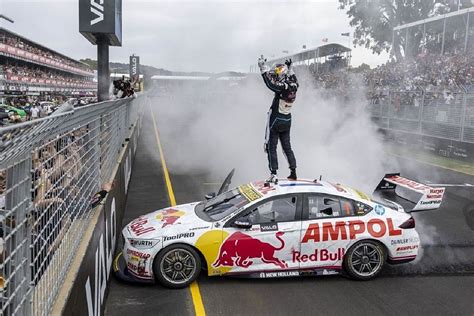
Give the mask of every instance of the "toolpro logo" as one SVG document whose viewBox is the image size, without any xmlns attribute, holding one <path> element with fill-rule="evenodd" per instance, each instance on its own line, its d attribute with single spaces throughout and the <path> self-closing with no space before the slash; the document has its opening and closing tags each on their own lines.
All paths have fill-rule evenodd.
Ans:
<svg viewBox="0 0 474 316">
<path fill-rule="evenodd" d="M 226 266 L 247 268 L 253 264 L 253 259 L 259 259 L 265 263 L 273 264 L 281 268 L 287 268 L 288 266 L 285 261 L 275 257 L 275 252 L 283 249 L 285 245 L 284 241 L 281 237 L 285 232 L 276 232 L 275 237 L 280 241 L 280 246 L 276 247 L 267 242 L 263 242 L 246 234 L 239 232 L 235 232 L 226 239 L 221 246 L 217 258 L 213 264 L 213 267 Z"/>
<path fill-rule="evenodd" d="M 175 224 L 176 221 L 185 214 L 185 212 L 174 209 L 168 209 L 161 211 L 156 217 L 156 219 L 163 223 L 161 228 L 171 225 Z"/>
<path fill-rule="evenodd" d="M 89 22 L 91 26 L 103 21 L 104 21 L 104 0 L 90 0 L 90 12 L 94 14 L 95 16 L 95 18 Z"/>
</svg>

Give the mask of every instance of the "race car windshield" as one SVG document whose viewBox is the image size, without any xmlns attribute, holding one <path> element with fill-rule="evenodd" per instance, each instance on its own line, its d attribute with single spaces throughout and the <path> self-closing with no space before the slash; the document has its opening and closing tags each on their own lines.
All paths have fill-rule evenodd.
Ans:
<svg viewBox="0 0 474 316">
<path fill-rule="evenodd" d="M 238 189 L 234 189 L 232 190 L 217 196 L 210 200 L 205 203 L 201 203 L 200 207 L 205 214 L 214 220 L 219 220 L 223 218 L 237 210 L 248 203 L 249 201 L 240 193 Z"/>
</svg>

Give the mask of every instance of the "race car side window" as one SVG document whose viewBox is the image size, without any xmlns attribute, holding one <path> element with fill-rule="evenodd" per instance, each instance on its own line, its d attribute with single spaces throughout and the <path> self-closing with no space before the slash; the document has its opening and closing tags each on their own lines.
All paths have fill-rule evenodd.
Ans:
<svg viewBox="0 0 474 316">
<path fill-rule="evenodd" d="M 296 219 L 297 207 L 297 196 L 288 196 L 284 197 L 273 199 L 258 206 L 250 212 L 247 218 L 250 223 L 254 225 L 258 224 L 294 221 Z"/>
<path fill-rule="evenodd" d="M 372 210 L 372 207 L 369 206 L 363 203 L 358 201 L 354 201 L 355 211 L 356 209 L 356 215 L 362 216 L 368 213 Z"/>
<path fill-rule="evenodd" d="M 352 216 L 356 215 L 356 213 L 353 202 L 351 200 L 335 196 L 325 195 L 307 195 L 307 201 L 308 219 L 328 218 L 333 217 L 337 217 Z"/>
</svg>

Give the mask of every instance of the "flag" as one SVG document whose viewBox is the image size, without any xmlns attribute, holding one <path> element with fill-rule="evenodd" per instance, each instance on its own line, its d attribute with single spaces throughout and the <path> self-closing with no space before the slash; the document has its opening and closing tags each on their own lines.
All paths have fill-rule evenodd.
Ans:
<svg viewBox="0 0 474 316">
<path fill-rule="evenodd" d="M 323 37 L 322 42 L 327 43 L 328 42 L 328 38 L 324 38 Z"/>
<path fill-rule="evenodd" d="M 303 45 L 302 48 L 305 49 L 306 49 L 306 45 Z"/>
<path fill-rule="evenodd" d="M 287 50 L 283 50 L 282 53 L 287 54 L 290 52 Z"/>
<path fill-rule="evenodd" d="M 344 36 L 349 37 L 350 35 L 350 33 L 348 32 L 344 33 L 341 33 L 341 36 Z"/>
</svg>

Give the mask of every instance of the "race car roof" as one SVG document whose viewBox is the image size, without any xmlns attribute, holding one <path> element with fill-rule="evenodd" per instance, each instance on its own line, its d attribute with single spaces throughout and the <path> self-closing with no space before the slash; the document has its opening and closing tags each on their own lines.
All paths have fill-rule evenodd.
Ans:
<svg viewBox="0 0 474 316">
<path fill-rule="evenodd" d="M 247 197 L 250 201 L 255 200 L 260 198 L 291 193 L 322 193 L 341 196 L 349 198 L 358 199 L 369 201 L 371 200 L 369 196 L 363 192 L 337 183 L 325 181 L 300 179 L 296 181 L 291 181 L 284 179 L 280 179 L 278 184 L 272 184 L 266 185 L 266 181 L 257 181 L 249 184 L 243 185 L 239 187 L 240 192 Z"/>
</svg>

